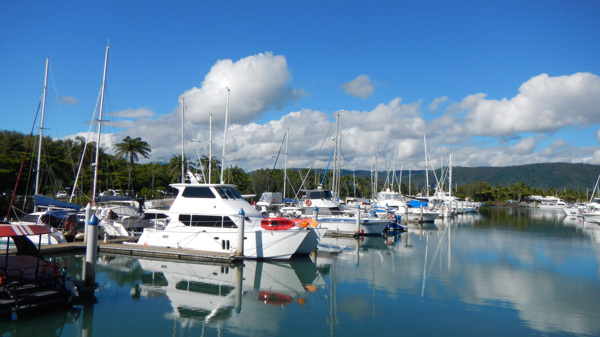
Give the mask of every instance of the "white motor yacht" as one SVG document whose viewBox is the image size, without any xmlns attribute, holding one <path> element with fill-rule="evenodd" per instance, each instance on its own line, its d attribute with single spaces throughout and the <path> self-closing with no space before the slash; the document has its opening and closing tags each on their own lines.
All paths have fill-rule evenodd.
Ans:
<svg viewBox="0 0 600 337">
<path fill-rule="evenodd" d="M 262 215 L 239 194 L 234 185 L 228 184 L 215 184 L 181 183 L 171 185 L 178 193 L 169 210 L 162 212 L 169 217 L 163 229 L 159 227 L 153 228 L 145 228 L 137 243 L 141 245 L 201 250 L 207 252 L 229 253 L 234 254 L 237 250 L 242 215 L 244 224 L 244 257 L 258 259 L 289 259 L 293 254 L 304 253 L 308 251 L 305 241 L 312 241 L 314 246 L 312 250 L 316 249 L 317 242 L 311 237 L 315 235 L 314 229 L 295 226 L 291 228 L 274 230 L 261 227 Z"/>
</svg>

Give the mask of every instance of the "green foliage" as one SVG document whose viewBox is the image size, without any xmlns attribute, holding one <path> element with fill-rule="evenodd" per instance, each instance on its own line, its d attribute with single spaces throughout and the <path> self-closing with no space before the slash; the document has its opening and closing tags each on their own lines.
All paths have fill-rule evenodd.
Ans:
<svg viewBox="0 0 600 337">
<path fill-rule="evenodd" d="M 600 171 L 600 165 L 558 163 L 547 163 L 505 167 L 453 168 L 453 193 L 460 198 L 487 202 L 522 201 L 532 195 L 554 195 L 569 201 L 587 201 Z M 167 191 L 170 183 L 181 181 L 181 156 L 173 156 L 168 163 L 137 164 L 138 155 L 148 158 L 151 150 L 147 143 L 138 138 L 125 137 L 116 155 L 109 155 L 100 149 L 100 164 L 98 168 L 98 192 L 110 189 L 132 190 L 135 194 L 149 198 L 156 198 L 162 195 L 158 190 Z M 86 154 L 84 158 L 78 186 L 82 195 L 72 201 L 83 204 L 90 202 L 95 144 L 89 143 L 86 148 L 83 137 L 72 140 L 53 140 L 46 136 L 43 141 L 41 184 L 43 194 L 52 195 L 60 191 L 71 191 L 84 146 Z M 37 138 L 12 131 L 0 131 L 0 216 L 4 216 L 21 167 L 21 161 L 25 158 L 17 195 L 33 195 Z M 264 191 L 284 191 L 284 171 L 279 169 L 260 169 L 247 174 L 238 165 L 224 169 L 224 182 L 237 185 L 241 194 L 255 194 L 257 200 Z M 323 179 L 324 170 L 287 169 L 286 198 L 302 197 L 301 189 L 314 189 L 323 181 L 326 188 L 330 188 L 331 172 Z M 341 198 L 349 197 L 372 198 L 371 171 L 352 172 L 343 170 L 340 185 Z M 424 171 L 411 171 L 410 190 L 413 195 L 424 191 L 425 181 Z M 208 179 L 208 157 L 204 156 L 198 161 L 192 163 L 188 157 L 184 158 L 185 168 L 205 173 Z M 214 156 L 211 160 L 212 172 L 212 183 L 219 183 L 221 164 Z M 408 174 L 404 172 L 401 193 L 408 194 Z M 384 187 L 380 178 L 378 191 Z M 17 201 L 23 203 L 24 199 L 20 197 Z M 29 148 L 25 156 L 28 141 Z"/>
</svg>

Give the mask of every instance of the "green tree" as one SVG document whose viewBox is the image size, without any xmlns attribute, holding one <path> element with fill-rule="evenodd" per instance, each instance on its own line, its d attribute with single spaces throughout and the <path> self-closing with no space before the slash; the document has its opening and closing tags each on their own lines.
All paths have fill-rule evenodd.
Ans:
<svg viewBox="0 0 600 337">
<path fill-rule="evenodd" d="M 115 156 L 123 158 L 128 158 L 129 164 L 128 192 L 131 190 L 131 174 L 133 170 L 133 166 L 135 161 L 139 159 L 138 155 L 140 155 L 147 159 L 150 157 L 151 148 L 147 142 L 143 141 L 141 137 L 132 138 L 128 136 L 123 139 L 121 143 L 115 144 L 114 147 L 116 151 Z"/>
</svg>

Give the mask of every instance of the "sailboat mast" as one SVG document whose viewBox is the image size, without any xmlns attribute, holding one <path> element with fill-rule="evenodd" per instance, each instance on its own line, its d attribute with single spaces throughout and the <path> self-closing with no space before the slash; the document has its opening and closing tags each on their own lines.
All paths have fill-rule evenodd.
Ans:
<svg viewBox="0 0 600 337">
<path fill-rule="evenodd" d="M 424 134 L 424 138 L 425 156 L 425 164 L 426 182 L 426 196 L 429 197 L 429 188 L 428 169 L 428 165 L 427 150 L 426 141 L 426 137 Z"/>
<path fill-rule="evenodd" d="M 43 136 L 44 118 L 45 110 L 45 105 L 47 89 L 48 70 L 49 64 L 49 58 L 46 58 L 45 75 L 43 91 L 42 102 L 42 108 L 41 121 L 39 135 L 38 153 L 37 160 L 35 187 L 34 196 L 39 193 L 40 178 L 41 164 L 42 146 Z M 34 211 L 37 211 L 37 206 L 34 205 Z"/>
<path fill-rule="evenodd" d="M 288 147 L 289 133 L 289 129 L 290 128 L 286 129 L 286 147 L 285 152 L 284 169 L 284 173 L 283 192 L 283 198 L 284 200 L 286 195 L 287 175 L 287 165 Z"/>
<path fill-rule="evenodd" d="M 220 179 L 220 183 L 223 184 L 224 182 L 224 171 L 225 163 L 226 143 L 227 127 L 228 119 L 229 101 L 230 91 L 230 90 L 227 86 L 227 99 L 226 103 L 225 120 L 223 147 L 222 155 L 221 170 Z"/>
<path fill-rule="evenodd" d="M 209 116 L 209 147 L 208 176 L 208 183 L 212 183 L 211 175 L 212 177 L 212 112 Z"/>
<path fill-rule="evenodd" d="M 92 205 L 95 205 L 95 202 L 97 190 L 97 183 L 99 162 L 99 158 L 101 139 L 101 133 L 102 119 L 104 100 L 106 80 L 107 66 L 109 51 L 109 45 L 107 45 L 106 48 L 105 62 L 104 65 L 103 78 L 101 90 L 101 94 L 99 114 L 98 121 L 98 127 L 96 145 L 96 149 L 94 167 L 94 177 L 92 193 Z"/>
<path fill-rule="evenodd" d="M 182 107 L 181 132 L 181 183 L 185 183 L 185 165 L 184 144 L 184 115 L 185 97 L 182 97 L 182 101 L 181 105 Z"/>
<path fill-rule="evenodd" d="M 449 168 L 449 196 L 452 196 L 452 153 L 450 153 Z"/>
</svg>

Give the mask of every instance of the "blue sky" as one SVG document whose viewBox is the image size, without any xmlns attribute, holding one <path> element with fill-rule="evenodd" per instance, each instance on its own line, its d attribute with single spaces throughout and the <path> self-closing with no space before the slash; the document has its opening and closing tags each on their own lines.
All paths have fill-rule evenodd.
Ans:
<svg viewBox="0 0 600 337">
<path fill-rule="evenodd" d="M 347 169 L 371 169 L 378 148 L 378 169 L 390 168 L 395 153 L 396 168 L 420 169 L 424 167 L 423 135 L 427 136 L 427 151 L 438 168 L 451 152 L 455 166 L 503 166 L 556 161 L 600 164 L 599 138 L 600 108 L 600 2 L 594 1 L 395 1 L 198 1 L 62 1 L 58 2 L 0 1 L 0 112 L 3 130 L 30 131 L 42 90 L 45 58 L 49 56 L 51 72 L 48 89 L 45 133 L 57 138 L 88 134 L 100 87 L 106 43 L 110 40 L 110 46 L 105 113 L 112 122 L 103 125 L 103 144 L 110 152 L 112 144 L 127 136 L 141 137 L 152 145 L 152 161 L 162 161 L 181 152 L 180 97 L 186 96 L 186 155 L 208 155 L 208 114 L 213 114 L 213 156 L 221 156 L 226 87 L 230 87 L 230 124 L 227 139 L 228 162 L 248 170 L 272 166 L 286 128 L 290 131 L 289 167 L 309 166 L 316 156 L 316 166 L 324 168 L 333 144 L 326 142 L 335 111 L 341 110 L 343 158 Z"/>
</svg>

